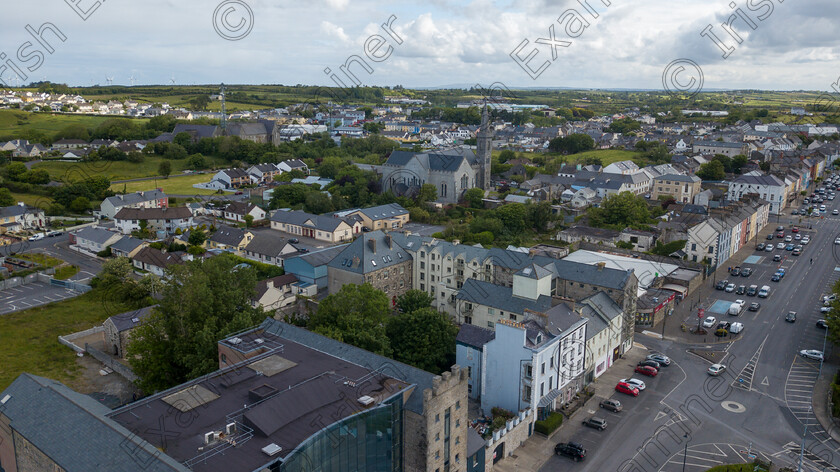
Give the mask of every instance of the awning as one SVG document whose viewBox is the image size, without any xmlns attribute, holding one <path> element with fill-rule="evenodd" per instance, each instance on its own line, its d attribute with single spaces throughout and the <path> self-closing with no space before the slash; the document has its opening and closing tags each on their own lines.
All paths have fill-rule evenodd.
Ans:
<svg viewBox="0 0 840 472">
<path fill-rule="evenodd" d="M 662 289 L 674 291 L 679 293 L 684 296 L 687 294 L 688 290 L 686 287 L 680 285 L 674 284 L 663 284 Z"/>
<path fill-rule="evenodd" d="M 551 402 L 562 394 L 562 390 L 558 389 L 554 389 L 549 392 L 538 402 L 538 407 L 543 408 L 549 406 Z"/>
</svg>

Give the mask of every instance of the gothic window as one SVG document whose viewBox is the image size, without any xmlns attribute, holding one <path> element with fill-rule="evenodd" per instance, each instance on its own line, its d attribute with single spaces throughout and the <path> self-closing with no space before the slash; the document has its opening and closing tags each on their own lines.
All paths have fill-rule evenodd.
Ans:
<svg viewBox="0 0 840 472">
<path fill-rule="evenodd" d="M 464 189 L 468 188 L 469 180 L 467 175 L 465 174 L 464 174 L 461 179 L 461 188 Z"/>
<path fill-rule="evenodd" d="M 441 197 L 445 198 L 447 194 L 447 185 L 444 183 L 442 183 L 441 186 Z"/>
</svg>

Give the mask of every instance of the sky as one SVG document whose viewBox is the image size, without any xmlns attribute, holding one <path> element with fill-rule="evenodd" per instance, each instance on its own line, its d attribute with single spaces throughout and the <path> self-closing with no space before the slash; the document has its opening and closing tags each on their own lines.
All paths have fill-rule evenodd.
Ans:
<svg viewBox="0 0 840 472">
<path fill-rule="evenodd" d="M 350 85 L 354 81 L 340 69 L 353 56 L 363 59 L 348 66 L 358 84 L 417 88 L 501 84 L 509 88 L 546 87 L 634 89 L 762 89 L 840 91 L 840 39 L 835 32 L 840 6 L 836 0 L 706 0 L 471 0 L 386 1 L 382 0 L 142 0 L 30 0 L 5 3 L 0 21 L 0 79 L 7 85 L 43 80 L 78 86 L 117 84 L 150 84 L 269 84 Z M 732 16 L 730 33 L 720 25 Z"/>
</svg>

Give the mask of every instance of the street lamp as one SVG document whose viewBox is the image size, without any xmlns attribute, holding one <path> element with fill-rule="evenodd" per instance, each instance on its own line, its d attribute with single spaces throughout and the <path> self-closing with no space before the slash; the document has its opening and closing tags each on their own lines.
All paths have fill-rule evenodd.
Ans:
<svg viewBox="0 0 840 472">
<path fill-rule="evenodd" d="M 683 437 L 686 440 L 684 450 L 684 456 L 682 472 L 685 472 L 687 455 L 688 437 L 688 433 L 685 433 Z"/>
</svg>

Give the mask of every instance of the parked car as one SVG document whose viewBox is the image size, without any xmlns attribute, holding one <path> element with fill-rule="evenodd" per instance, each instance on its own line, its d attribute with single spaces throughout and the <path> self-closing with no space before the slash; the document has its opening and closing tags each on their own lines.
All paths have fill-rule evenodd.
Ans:
<svg viewBox="0 0 840 472">
<path fill-rule="evenodd" d="M 569 457 L 576 461 L 583 461 L 586 455 L 586 450 L 579 444 L 572 442 L 566 443 L 558 443 L 555 447 L 555 454 Z"/>
<path fill-rule="evenodd" d="M 760 309 L 761 305 L 757 302 L 752 302 L 754 303 L 751 303 L 748 309 L 749 311 L 756 312 Z"/>
<path fill-rule="evenodd" d="M 797 256 L 801 255 L 802 251 L 802 249 L 798 248 L 794 248 L 793 252 L 792 250 L 792 254 L 793 256 Z"/>
<path fill-rule="evenodd" d="M 775 282 L 779 282 L 781 279 L 781 277 L 778 272 L 776 273 L 774 273 L 771 277 L 771 281 Z"/>
<path fill-rule="evenodd" d="M 799 227 L 795 226 L 791 229 L 792 233 L 798 233 L 800 231 Z"/>
<path fill-rule="evenodd" d="M 792 323 L 796 321 L 796 312 L 792 311 L 790 311 L 785 317 L 785 321 L 790 322 Z"/>
<path fill-rule="evenodd" d="M 764 251 L 767 252 L 772 252 L 774 247 L 772 243 L 770 243 L 765 247 Z"/>
<path fill-rule="evenodd" d="M 729 332 L 732 334 L 738 334 L 742 332 L 744 327 L 742 323 L 738 322 L 733 322 L 729 328 Z"/>
<path fill-rule="evenodd" d="M 785 246 L 785 250 L 790 251 L 794 250 L 795 249 L 795 245 L 791 243 L 792 244 L 788 244 Z"/>
<path fill-rule="evenodd" d="M 715 284 L 715 289 L 718 290 L 724 290 L 725 288 L 728 284 L 729 283 L 727 279 L 724 279 L 724 280 L 717 282 L 716 286 Z"/>
<path fill-rule="evenodd" d="M 774 237 L 773 233 L 771 233 L 766 236 L 766 240 L 773 240 L 774 238 Z"/>
<path fill-rule="evenodd" d="M 771 290 L 769 286 L 765 285 L 766 286 L 762 286 L 757 295 L 760 298 L 765 298 L 769 297 L 770 291 Z"/>
<path fill-rule="evenodd" d="M 635 371 L 637 373 L 651 377 L 655 377 L 658 373 L 658 370 L 652 367 L 648 366 L 636 366 Z"/>
<path fill-rule="evenodd" d="M 726 285 L 725 292 L 730 293 L 734 292 L 734 291 L 736 287 L 734 283 L 730 283 Z"/>
<path fill-rule="evenodd" d="M 776 231 L 778 232 L 782 232 L 784 230 L 784 226 L 783 225 L 779 225 L 778 227 L 777 225 Z"/>
<path fill-rule="evenodd" d="M 671 359 L 663 354 L 653 353 L 646 356 L 646 360 L 650 360 L 654 361 L 658 363 L 662 366 L 669 366 L 671 363 Z"/>
<path fill-rule="evenodd" d="M 740 276 L 741 270 L 740 266 L 736 266 L 730 270 L 730 275 L 735 276 L 735 277 Z"/>
<path fill-rule="evenodd" d="M 607 426 L 607 422 L 605 419 L 596 417 L 590 417 L 582 422 L 584 426 L 587 426 L 601 431 L 605 430 Z"/>
<path fill-rule="evenodd" d="M 780 242 L 776 245 L 776 249 L 777 249 L 781 250 L 785 248 L 785 243 L 781 242 Z"/>
<path fill-rule="evenodd" d="M 789 235 L 784 238 L 784 242 L 788 242 L 788 243 L 793 241 L 793 237 L 790 235 Z"/>
<path fill-rule="evenodd" d="M 658 370 L 661 366 L 658 362 L 651 360 L 643 360 L 638 363 L 637 366 L 647 366 L 652 367 Z"/>
<path fill-rule="evenodd" d="M 741 295 L 746 293 L 746 286 L 744 285 L 739 285 L 735 292 L 736 294 Z"/>
<path fill-rule="evenodd" d="M 45 238 L 45 233 L 38 233 L 28 238 L 29 241 L 37 241 L 41 240 Z"/>
<path fill-rule="evenodd" d="M 822 306 L 824 307 L 820 307 L 820 312 L 823 313 L 828 313 L 832 311 L 832 307 L 830 306 Z"/>
<path fill-rule="evenodd" d="M 775 256 L 774 254 L 773 260 L 774 262 L 778 262 L 781 261 L 782 257 L 780 254 L 776 254 Z"/>
<path fill-rule="evenodd" d="M 833 302 L 837 297 L 836 294 L 831 294 L 829 295 L 823 296 L 822 301 L 823 299 L 824 304 L 827 303 Z"/>
<path fill-rule="evenodd" d="M 61 231 L 52 231 L 48 233 L 48 237 L 55 237 L 60 236 L 64 233 Z"/>
<path fill-rule="evenodd" d="M 836 215 L 834 216 L 840 215 L 840 210 L 836 209 L 832 210 L 832 215 Z"/>
<path fill-rule="evenodd" d="M 748 277 L 753 273 L 753 269 L 748 267 L 741 269 L 741 276 L 744 277 Z"/>
<path fill-rule="evenodd" d="M 299 241 L 298 238 L 289 238 L 288 242 L 292 244 L 296 244 L 300 242 Z"/>
<path fill-rule="evenodd" d="M 758 290 L 758 286 L 756 285 L 750 285 L 747 290 L 746 295 L 749 296 L 753 296 L 757 295 Z"/>
<path fill-rule="evenodd" d="M 814 350 L 802 350 L 798 353 L 803 357 L 809 359 L 823 361 L 824 357 L 822 351 Z"/>
<path fill-rule="evenodd" d="M 600 402 L 599 405 L 602 408 L 612 411 L 616 413 L 620 412 L 623 408 L 621 404 L 618 400 L 610 399 L 605 399 Z"/>
<path fill-rule="evenodd" d="M 816 326 L 819 328 L 826 329 L 828 329 L 828 324 L 826 320 L 825 319 L 821 319 L 816 322 Z"/>
<path fill-rule="evenodd" d="M 702 325 L 703 327 L 710 328 L 714 326 L 717 321 L 715 317 L 713 316 L 707 316 L 703 322 Z"/>
<path fill-rule="evenodd" d="M 627 383 L 627 384 L 639 389 L 641 391 L 645 390 L 646 386 L 646 384 L 642 381 L 638 379 L 632 378 L 628 379 L 621 379 L 620 382 Z"/>
<path fill-rule="evenodd" d="M 618 383 L 615 388 L 617 392 L 626 394 L 634 396 L 634 397 L 639 395 L 639 390 L 636 388 L 629 385 L 625 383 Z"/>
<path fill-rule="evenodd" d="M 764 244 L 766 243 L 758 243 L 756 247 L 756 250 L 759 251 L 763 251 L 766 245 Z"/>
<path fill-rule="evenodd" d="M 724 372 L 726 371 L 726 366 L 721 364 L 714 364 L 709 367 L 707 371 L 709 375 L 714 376 L 718 376 Z"/>
</svg>

